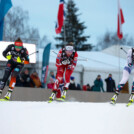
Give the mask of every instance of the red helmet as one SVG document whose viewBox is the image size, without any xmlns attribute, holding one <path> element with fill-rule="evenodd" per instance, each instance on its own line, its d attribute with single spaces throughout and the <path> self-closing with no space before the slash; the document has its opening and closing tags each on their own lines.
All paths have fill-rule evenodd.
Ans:
<svg viewBox="0 0 134 134">
<path fill-rule="evenodd" d="M 23 47 L 23 43 L 19 37 L 15 42 L 14 44 L 16 49 L 21 49 Z"/>
</svg>

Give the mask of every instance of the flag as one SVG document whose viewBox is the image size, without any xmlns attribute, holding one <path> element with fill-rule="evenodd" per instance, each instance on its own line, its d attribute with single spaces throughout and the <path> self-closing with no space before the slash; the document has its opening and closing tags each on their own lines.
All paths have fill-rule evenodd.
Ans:
<svg viewBox="0 0 134 134">
<path fill-rule="evenodd" d="M 118 16 L 117 29 L 117 35 L 119 39 L 122 39 L 123 38 L 122 25 L 125 21 L 124 20 L 123 12 L 120 6 L 120 4 L 119 0 L 118 1 Z"/>
<path fill-rule="evenodd" d="M 4 21 L 4 17 L 8 11 L 12 6 L 12 4 L 11 0 L 0 0 L 0 40 L 2 40 L 3 36 L 3 29 Z"/>
<path fill-rule="evenodd" d="M 60 2 L 58 12 L 57 21 L 55 29 L 56 33 L 57 34 L 61 33 L 61 31 L 64 21 L 64 15 L 65 17 L 64 10 L 64 0 L 60 0 Z"/>
<path fill-rule="evenodd" d="M 44 49 L 43 55 L 42 68 L 42 73 L 41 82 L 43 87 L 45 88 L 46 84 L 47 76 L 48 72 L 49 62 L 50 53 L 51 43 L 49 43 Z"/>
</svg>

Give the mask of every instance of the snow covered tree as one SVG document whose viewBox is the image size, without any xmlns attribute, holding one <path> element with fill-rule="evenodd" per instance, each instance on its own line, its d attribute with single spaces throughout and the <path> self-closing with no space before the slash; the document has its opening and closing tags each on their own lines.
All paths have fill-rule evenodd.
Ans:
<svg viewBox="0 0 134 134">
<path fill-rule="evenodd" d="M 65 26 L 63 26 L 62 31 L 60 35 L 60 37 L 56 37 L 55 39 L 61 42 L 55 46 L 60 47 L 64 46 L 66 40 L 66 44 L 68 42 L 73 42 L 75 45 L 76 50 L 83 50 L 85 49 L 86 51 L 87 47 L 85 46 L 88 46 L 88 50 L 91 50 L 92 48 L 91 44 L 83 44 L 88 40 L 86 39 L 90 37 L 89 36 L 85 36 L 83 35 L 85 28 L 86 30 L 86 25 L 85 27 L 84 22 L 80 22 L 80 19 L 79 21 L 78 16 L 81 15 L 77 13 L 78 11 L 78 9 L 73 1 L 74 0 L 68 0 L 67 6 L 65 12 L 66 15 L 64 23 Z"/>
</svg>

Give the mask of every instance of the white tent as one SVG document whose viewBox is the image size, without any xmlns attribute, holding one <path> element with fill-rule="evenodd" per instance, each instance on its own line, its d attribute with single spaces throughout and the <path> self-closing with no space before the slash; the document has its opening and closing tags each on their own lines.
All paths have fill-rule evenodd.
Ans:
<svg viewBox="0 0 134 134">
<path fill-rule="evenodd" d="M 118 56 L 119 48 L 116 46 L 114 46 L 100 52 L 95 51 L 88 52 L 90 51 L 78 51 L 78 59 L 77 66 L 75 69 L 74 73 L 71 75 L 75 77 L 76 84 L 77 83 L 84 84 L 84 85 L 89 83 L 92 86 L 94 84 L 94 80 L 95 80 L 98 74 L 99 74 L 103 77 L 102 78 L 104 85 L 104 89 L 106 89 L 106 85 L 105 84 L 104 79 L 107 78 L 109 73 L 111 73 L 113 76 L 114 81 L 115 79 L 116 85 L 117 85 L 120 80 L 122 76 L 122 72 L 125 64 L 126 64 L 126 58 L 125 60 L 126 55 L 121 49 L 120 52 L 120 56 L 123 52 L 124 56 L 125 57 Z M 56 73 L 56 69 L 55 65 L 56 57 L 57 55 L 54 53 L 58 53 L 58 50 L 51 50 L 50 54 L 50 58 L 49 71 L 52 70 Z M 39 57 L 40 63 L 42 60 L 42 55 L 43 51 L 41 48 L 39 51 L 40 56 Z M 132 74 L 130 77 L 129 83 L 129 87 L 131 87 L 132 81 Z M 82 59 L 89 59 L 86 61 L 82 61 Z"/>
</svg>

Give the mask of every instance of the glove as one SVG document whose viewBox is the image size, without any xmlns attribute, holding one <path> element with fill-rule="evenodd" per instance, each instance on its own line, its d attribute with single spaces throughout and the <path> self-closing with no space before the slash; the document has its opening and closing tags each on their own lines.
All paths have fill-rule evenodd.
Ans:
<svg viewBox="0 0 134 134">
<path fill-rule="evenodd" d="M 68 65 L 67 69 L 73 70 L 75 66 L 73 65 Z"/>
<path fill-rule="evenodd" d="M 61 63 L 64 65 L 70 64 L 70 62 L 67 58 L 67 60 L 63 60 Z"/>
<path fill-rule="evenodd" d="M 67 65 L 69 63 L 67 62 L 69 61 L 65 60 L 61 62 L 63 65 Z"/>
<path fill-rule="evenodd" d="M 12 55 L 7 55 L 6 57 L 9 61 L 11 59 Z"/>
<path fill-rule="evenodd" d="M 22 61 L 25 63 L 23 64 L 29 64 L 29 61 L 25 61 L 26 60 Z"/>
<path fill-rule="evenodd" d="M 17 57 L 17 61 L 18 63 L 22 63 L 23 61 L 19 58 L 21 57 Z"/>
<path fill-rule="evenodd" d="M 131 66 L 134 64 L 130 63 L 128 65 L 129 67 L 133 67 Z"/>
</svg>

